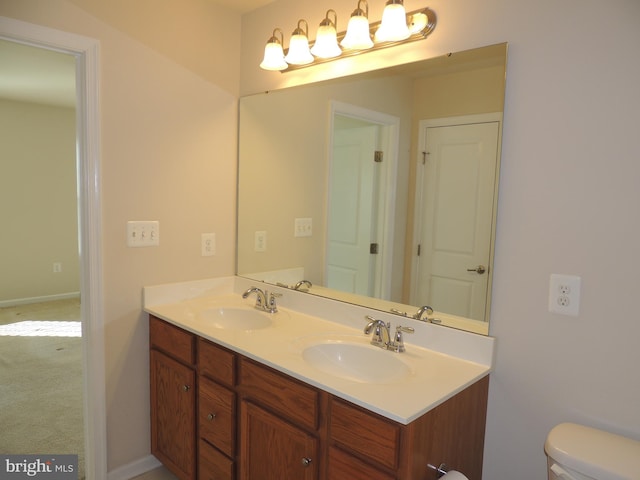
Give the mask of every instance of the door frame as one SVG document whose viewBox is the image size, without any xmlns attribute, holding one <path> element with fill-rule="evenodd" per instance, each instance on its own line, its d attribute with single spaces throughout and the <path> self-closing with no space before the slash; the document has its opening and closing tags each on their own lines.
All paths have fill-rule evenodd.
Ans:
<svg viewBox="0 0 640 480">
<path fill-rule="evenodd" d="M 400 118 L 389 114 L 379 112 L 343 102 L 331 100 L 330 108 L 327 155 L 328 161 L 328 169 L 330 169 L 333 161 L 333 142 L 334 120 L 335 115 L 345 116 L 361 120 L 384 127 L 387 138 L 385 142 L 385 155 L 389 158 L 382 163 L 385 170 L 384 197 L 383 208 L 379 211 L 378 224 L 383 226 L 380 268 L 376 268 L 376 277 L 374 285 L 374 296 L 383 299 L 390 299 L 392 279 L 393 249 L 394 233 L 393 222 L 395 215 L 396 192 L 400 123 Z M 327 194 L 326 207 L 328 212 L 331 192 L 330 179 L 331 171 L 327 170 Z M 328 236 L 328 227 L 325 234 L 325 257 L 324 266 L 326 279 Z M 325 222 L 328 226 L 328 215 Z"/>
<path fill-rule="evenodd" d="M 427 128 L 498 122 L 497 153 L 492 215 L 492 236 L 490 240 L 490 250 L 488 267 L 487 292 L 484 318 L 488 323 L 492 293 L 492 277 L 495 243 L 495 230 L 496 222 L 500 165 L 501 158 L 503 112 L 493 112 L 489 113 L 475 114 L 419 120 L 419 127 L 418 150 L 416 154 L 416 172 L 414 204 L 413 233 L 411 255 L 410 302 L 417 297 L 417 279 L 420 257 L 416 254 L 422 229 L 422 187 L 424 179 L 423 154 L 426 149 L 426 132 Z"/>
<path fill-rule="evenodd" d="M 80 259 L 80 284 L 82 325 L 84 405 L 84 430 L 86 478 L 107 478 L 106 417 L 106 398 L 102 263 L 102 234 L 100 156 L 99 65 L 100 52 L 98 40 L 5 17 L 0 17 L 0 39 L 72 55 L 76 58 L 76 129 L 78 180 L 78 212 Z"/>
</svg>

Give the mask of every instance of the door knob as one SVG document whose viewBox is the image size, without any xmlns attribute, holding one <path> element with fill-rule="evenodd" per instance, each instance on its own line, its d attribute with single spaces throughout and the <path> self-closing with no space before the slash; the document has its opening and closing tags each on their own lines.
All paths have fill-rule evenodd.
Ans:
<svg viewBox="0 0 640 480">
<path fill-rule="evenodd" d="M 486 272 L 486 268 L 482 265 L 479 265 L 475 268 L 467 269 L 468 272 L 475 272 L 479 274 L 483 274 Z"/>
</svg>

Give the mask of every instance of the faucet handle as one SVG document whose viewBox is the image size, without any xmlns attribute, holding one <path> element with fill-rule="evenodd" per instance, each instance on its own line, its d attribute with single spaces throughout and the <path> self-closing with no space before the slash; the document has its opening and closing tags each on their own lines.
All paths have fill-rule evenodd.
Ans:
<svg viewBox="0 0 640 480">
<path fill-rule="evenodd" d="M 275 313 L 279 310 L 277 310 L 276 298 L 282 297 L 282 294 L 273 292 L 269 293 L 270 292 L 265 291 L 265 298 L 267 302 L 267 305 L 265 305 L 265 309 L 270 313 Z"/>
<path fill-rule="evenodd" d="M 404 344 L 403 333 L 414 333 L 414 328 L 410 327 L 405 327 L 398 325 L 396 328 L 395 334 L 393 342 L 389 344 L 389 349 L 397 353 L 401 353 L 406 350 Z"/>
</svg>

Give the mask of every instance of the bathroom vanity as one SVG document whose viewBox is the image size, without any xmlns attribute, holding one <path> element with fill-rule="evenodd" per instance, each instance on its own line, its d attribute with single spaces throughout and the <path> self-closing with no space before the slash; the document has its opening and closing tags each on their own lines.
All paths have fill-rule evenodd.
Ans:
<svg viewBox="0 0 640 480">
<path fill-rule="evenodd" d="M 253 309 L 254 298 L 243 300 L 239 294 L 255 282 L 236 277 L 214 281 L 145 288 L 145 310 L 149 313 L 152 453 L 181 479 L 232 479 L 253 480 L 316 479 L 383 480 L 436 479 L 436 472 L 427 466 L 445 464 L 474 480 L 481 479 L 488 383 L 494 339 L 432 325 L 416 325 L 411 341 L 430 333 L 441 350 L 460 348 L 471 360 L 406 342 L 406 353 L 396 353 L 371 346 L 359 327 L 367 324 L 360 307 L 337 305 L 328 300 L 282 289 L 279 312 L 270 315 Z M 330 358 L 335 348 L 348 364 L 345 368 Z M 353 352 L 365 358 L 365 363 L 345 358 Z M 307 307 L 318 314 L 312 316 L 304 311 Z M 341 318 L 341 322 L 329 321 L 325 318 Z M 457 339 L 459 346 L 446 346 Z M 386 319 L 381 311 L 374 316 Z"/>
</svg>

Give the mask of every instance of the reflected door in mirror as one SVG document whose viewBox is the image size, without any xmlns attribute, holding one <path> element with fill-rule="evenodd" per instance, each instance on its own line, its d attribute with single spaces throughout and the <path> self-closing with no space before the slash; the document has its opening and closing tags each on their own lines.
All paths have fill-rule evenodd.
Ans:
<svg viewBox="0 0 640 480">
<path fill-rule="evenodd" d="M 441 126 L 429 126 L 423 121 L 421 133 L 425 144 L 420 196 L 422 200 L 417 215 L 419 226 L 419 252 L 416 262 L 413 303 L 428 305 L 437 305 L 438 309 L 463 317 L 484 320 L 487 303 L 488 276 L 485 268 L 477 267 L 490 265 L 491 247 L 491 230 L 498 160 L 499 121 Z"/>
</svg>

